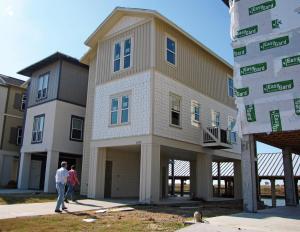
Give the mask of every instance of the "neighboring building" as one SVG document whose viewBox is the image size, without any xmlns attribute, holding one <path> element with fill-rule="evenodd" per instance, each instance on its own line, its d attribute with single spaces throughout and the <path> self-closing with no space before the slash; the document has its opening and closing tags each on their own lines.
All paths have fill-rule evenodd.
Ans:
<svg viewBox="0 0 300 232">
<path fill-rule="evenodd" d="M 16 183 L 17 177 L 19 159 L 19 155 L 22 142 L 23 120 L 25 108 L 26 96 L 26 84 L 24 81 L 0 74 L 0 187 L 4 187 L 8 185 L 11 181 Z M 14 183 L 10 183 L 10 187 L 13 187 Z"/>
<path fill-rule="evenodd" d="M 147 203 L 156 202 L 166 197 L 168 192 L 168 171 L 169 161 L 173 159 L 190 161 L 191 196 L 208 200 L 212 200 L 212 161 L 231 161 L 235 163 L 236 178 L 235 183 L 235 198 L 241 198 L 240 160 L 241 144 L 232 129 L 237 111 L 234 102 L 232 81 L 231 77 L 233 73 L 232 67 L 206 47 L 156 11 L 124 8 L 116 8 L 88 39 L 85 44 L 91 48 L 82 58 L 82 62 L 90 66 L 87 102 L 81 193 L 93 198 L 139 198 L 140 202 Z"/>
<path fill-rule="evenodd" d="M 76 164 L 79 174 L 81 171 L 83 134 L 88 76 L 88 66 L 81 63 L 76 59 L 58 52 L 20 71 L 19 74 L 27 76 L 31 78 L 28 90 L 27 108 L 23 143 L 21 151 L 21 158 L 19 175 L 18 188 L 23 189 L 34 189 L 43 190 L 46 192 L 55 192 L 55 172 L 62 160 L 67 161 L 69 165 Z"/>
</svg>

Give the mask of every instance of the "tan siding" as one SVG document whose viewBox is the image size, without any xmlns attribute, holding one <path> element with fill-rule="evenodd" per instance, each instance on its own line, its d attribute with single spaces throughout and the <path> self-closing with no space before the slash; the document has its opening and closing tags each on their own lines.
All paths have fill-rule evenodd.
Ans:
<svg viewBox="0 0 300 232">
<path fill-rule="evenodd" d="M 196 44 L 171 27 L 159 20 L 156 20 L 156 69 L 162 73 L 177 80 L 214 99 L 232 107 L 235 107 L 233 98 L 227 96 L 227 75 L 232 75 L 232 70 Z M 166 33 L 175 38 L 177 42 L 177 56 L 176 67 L 169 65 L 165 60 L 165 39 Z"/>
<path fill-rule="evenodd" d="M 88 175 L 89 171 L 90 148 L 90 143 L 92 135 L 93 117 L 94 107 L 95 87 L 96 69 L 96 65 L 97 55 L 91 62 L 89 65 L 88 89 L 87 95 L 85 123 L 84 132 L 83 157 L 82 166 L 81 189 L 81 194 L 87 194 Z"/>
<path fill-rule="evenodd" d="M 143 71 L 150 67 L 150 40 L 151 26 L 151 22 L 147 22 L 144 24 L 139 25 L 112 38 L 99 42 L 98 49 L 97 53 L 99 57 L 97 67 L 97 79 L 96 83 L 97 85 L 111 80 L 118 79 L 122 77 Z M 113 73 L 112 67 L 113 55 L 113 50 L 114 42 L 125 38 L 130 36 L 134 37 L 133 38 L 133 67 L 127 70 L 121 71 L 117 73 Z"/>
<path fill-rule="evenodd" d="M 25 89 L 12 86 L 10 86 L 9 89 L 8 93 L 7 106 L 6 113 L 11 115 L 20 116 L 18 117 L 23 117 L 23 111 L 21 111 L 21 108 L 15 108 L 16 95 L 22 96 L 25 92 L 26 91 Z M 16 105 L 21 106 L 20 102 Z M 22 99 L 18 99 L 16 100 L 20 100 Z"/>
<path fill-rule="evenodd" d="M 22 117 L 21 119 L 17 118 L 8 116 L 5 117 L 5 122 L 3 134 L 2 147 L 3 150 L 12 151 L 19 151 L 21 147 L 11 143 L 10 140 L 11 132 L 11 128 L 15 128 L 22 127 L 23 121 Z"/>
</svg>

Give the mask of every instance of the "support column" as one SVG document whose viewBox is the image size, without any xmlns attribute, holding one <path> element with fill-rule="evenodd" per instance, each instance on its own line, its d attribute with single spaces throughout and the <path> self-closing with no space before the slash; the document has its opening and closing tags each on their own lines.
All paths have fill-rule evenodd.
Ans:
<svg viewBox="0 0 300 232">
<path fill-rule="evenodd" d="M 197 189 L 196 184 L 197 186 L 196 178 L 197 180 L 196 174 L 197 176 L 196 171 L 196 161 L 191 161 L 190 164 L 190 198 L 193 199 L 196 197 L 196 193 Z"/>
<path fill-rule="evenodd" d="M 220 162 L 217 162 L 217 168 L 218 182 L 218 192 L 217 190 L 218 197 L 221 197 L 221 171 Z"/>
<path fill-rule="evenodd" d="M 286 205 L 289 206 L 295 206 L 297 205 L 296 198 L 296 193 L 294 183 L 293 165 L 292 162 L 292 153 L 287 149 L 283 149 L 283 159 L 284 173 L 285 179 L 284 177 L 285 196 Z"/>
<path fill-rule="evenodd" d="M 299 196 L 298 183 L 298 179 L 295 179 L 295 185 L 296 199 L 297 204 L 299 205 Z"/>
<path fill-rule="evenodd" d="M 181 192 L 181 196 L 184 196 L 184 180 L 183 179 L 179 180 L 181 181 L 180 190 Z"/>
<path fill-rule="evenodd" d="M 46 168 L 45 173 L 44 192 L 54 193 L 56 190 L 55 177 L 56 171 L 60 165 L 59 163 L 58 165 L 59 159 L 59 152 L 55 151 L 48 151 L 47 154 Z"/>
<path fill-rule="evenodd" d="M 171 161 L 171 173 L 172 177 L 171 186 L 171 195 L 174 196 L 175 196 L 175 162 L 173 158 Z"/>
<path fill-rule="evenodd" d="M 235 162 L 234 160 L 234 198 L 237 199 L 242 199 L 243 195 L 242 182 L 242 173 L 241 162 L 240 160 L 236 160 Z"/>
<path fill-rule="evenodd" d="M 105 170 L 106 166 L 107 150 L 108 149 L 104 148 L 91 147 L 90 152 L 91 150 L 90 159 L 90 165 L 88 183 L 88 197 L 91 198 L 103 199 L 104 197 L 105 181 Z"/>
<path fill-rule="evenodd" d="M 197 164 L 196 169 L 197 183 L 197 188 L 196 197 L 204 200 L 208 201 L 212 199 L 212 190 L 213 186 L 212 175 L 212 159 L 211 155 L 207 154 L 197 154 Z"/>
<path fill-rule="evenodd" d="M 245 135 L 244 137 L 243 135 L 242 146 L 242 152 L 241 157 L 242 171 L 243 193 L 243 197 L 244 211 L 249 212 L 257 212 L 257 192 L 256 188 L 257 182 L 256 183 L 255 161 L 256 157 L 255 156 L 256 153 L 255 148 L 255 143 L 253 135 Z"/>
<path fill-rule="evenodd" d="M 18 189 L 28 189 L 29 185 L 30 170 L 31 162 L 31 154 L 29 153 L 24 153 L 22 152 L 20 156 L 20 165 L 19 170 L 18 185 Z"/>
<path fill-rule="evenodd" d="M 146 143 L 141 144 L 140 179 L 140 186 L 139 201 L 142 203 L 147 204 L 159 202 L 160 197 L 160 145 L 158 144 Z"/>
<path fill-rule="evenodd" d="M 275 179 L 270 179 L 271 185 L 271 193 L 272 203 L 272 207 L 276 207 L 276 190 Z"/>
</svg>

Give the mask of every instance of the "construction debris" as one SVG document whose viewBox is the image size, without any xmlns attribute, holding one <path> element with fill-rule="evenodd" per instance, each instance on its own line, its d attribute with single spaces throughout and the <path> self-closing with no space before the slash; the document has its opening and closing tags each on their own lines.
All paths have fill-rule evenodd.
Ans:
<svg viewBox="0 0 300 232">
<path fill-rule="evenodd" d="M 91 223 L 96 221 L 96 219 L 92 218 L 87 218 L 82 220 L 85 222 Z"/>
<path fill-rule="evenodd" d="M 123 208 L 119 208 L 111 209 L 110 212 L 119 212 L 128 211 L 132 211 L 136 209 L 129 207 L 121 207 Z"/>
<path fill-rule="evenodd" d="M 106 213 L 108 211 L 105 209 L 102 209 L 95 211 L 95 213 Z"/>
</svg>

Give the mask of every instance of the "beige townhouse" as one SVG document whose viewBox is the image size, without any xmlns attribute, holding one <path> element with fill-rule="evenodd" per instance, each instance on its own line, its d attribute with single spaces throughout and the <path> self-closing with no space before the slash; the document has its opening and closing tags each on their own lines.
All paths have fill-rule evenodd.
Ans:
<svg viewBox="0 0 300 232">
<path fill-rule="evenodd" d="M 91 198 L 136 198 L 142 203 L 154 203 L 168 198 L 168 184 L 170 159 L 188 161 L 190 169 L 190 197 L 208 200 L 213 200 L 212 161 L 233 162 L 235 167 L 234 192 L 236 200 L 241 198 L 240 154 L 241 150 L 240 141 L 233 130 L 236 114 L 232 77 L 233 69 L 228 63 L 172 22 L 156 11 L 117 7 L 90 36 L 85 44 L 90 48 L 80 61 L 89 65 L 89 76 L 85 127 L 81 193 Z"/>
<path fill-rule="evenodd" d="M 18 171 L 19 157 L 20 149 L 22 144 L 23 128 L 23 122 L 24 114 L 26 106 L 26 85 L 28 84 L 21 80 L 15 78 L 0 74 L 0 187 L 16 187 L 17 175 Z"/>
</svg>

